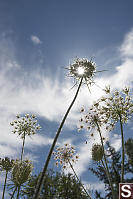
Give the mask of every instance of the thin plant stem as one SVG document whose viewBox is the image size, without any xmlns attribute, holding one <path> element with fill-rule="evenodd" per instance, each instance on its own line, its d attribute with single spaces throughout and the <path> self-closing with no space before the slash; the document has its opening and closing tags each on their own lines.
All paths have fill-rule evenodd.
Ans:
<svg viewBox="0 0 133 199">
<path fill-rule="evenodd" d="M 24 151 L 25 139 L 25 131 L 24 133 L 23 142 L 21 155 L 21 160 L 22 162 Z"/>
<path fill-rule="evenodd" d="M 41 187 L 43 183 L 45 174 L 46 174 L 47 168 L 52 154 L 58 138 L 62 129 L 63 126 L 72 107 L 78 95 L 80 88 L 82 84 L 83 79 L 82 77 L 78 87 L 75 95 L 74 98 L 71 103 L 68 109 L 67 110 L 66 114 L 65 114 L 61 123 L 58 129 L 53 142 L 46 160 L 42 173 L 40 177 L 40 179 L 38 179 L 37 187 L 35 191 L 35 193 L 33 197 L 33 199 L 38 199 L 39 194 L 41 189 Z"/>
<path fill-rule="evenodd" d="M 125 182 L 124 181 L 124 169 L 125 155 L 125 151 L 124 140 L 124 136 L 123 127 L 121 115 L 120 116 L 120 125 L 121 133 L 122 147 L 122 158 L 121 171 L 121 183 Z"/>
<path fill-rule="evenodd" d="M 102 158 L 101 162 L 104 169 L 107 176 L 108 179 L 108 173 L 104 162 Z"/>
<path fill-rule="evenodd" d="M 4 185 L 3 192 L 2 199 L 4 199 L 5 192 L 7 179 L 8 171 L 6 171 L 6 173 Z"/>
<path fill-rule="evenodd" d="M 68 159 L 69 164 L 71 168 L 74 173 L 74 174 L 79 182 L 80 182 L 80 181 L 72 165 L 70 161 Z M 91 197 L 88 193 L 83 184 L 81 182 L 81 185 L 83 189 L 89 198 L 89 199 L 93 199 Z"/>
<path fill-rule="evenodd" d="M 101 133 L 100 127 L 99 126 L 97 122 L 96 123 L 100 137 L 103 150 L 103 156 L 105 163 L 104 165 L 106 169 L 107 179 L 108 177 L 110 188 L 111 186 L 112 195 L 113 199 L 115 199 L 114 195 L 114 191 L 112 182 L 111 177 L 110 175 L 108 166 L 106 157 L 105 152 L 103 140 Z"/>
<path fill-rule="evenodd" d="M 17 189 L 17 186 L 14 190 L 12 195 L 11 198 L 12 199 L 14 198 L 14 195 Z"/>
<path fill-rule="evenodd" d="M 19 199 L 20 187 L 21 186 L 18 186 L 17 197 L 16 199 Z"/>
<path fill-rule="evenodd" d="M 22 147 L 21 158 L 21 162 L 23 159 L 24 150 L 25 140 L 25 131 L 24 134 Z M 18 186 L 17 197 L 17 199 L 19 199 L 20 187 L 22 186 Z M 16 190 L 15 189 L 15 191 L 16 191 Z"/>
</svg>

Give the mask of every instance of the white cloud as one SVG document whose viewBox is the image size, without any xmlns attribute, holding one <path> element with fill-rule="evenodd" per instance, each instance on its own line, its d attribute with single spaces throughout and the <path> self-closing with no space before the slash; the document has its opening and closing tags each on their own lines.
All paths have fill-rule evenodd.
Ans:
<svg viewBox="0 0 133 199">
<path fill-rule="evenodd" d="M 104 183 L 98 182 L 100 183 L 94 183 L 90 182 L 88 185 L 88 182 L 82 182 L 85 184 L 86 188 L 87 188 L 91 191 L 92 190 L 93 191 L 94 190 L 101 191 L 105 191 L 105 187 Z"/>
<path fill-rule="evenodd" d="M 131 31 L 126 34 L 124 41 L 120 48 L 120 51 L 123 57 L 124 56 L 125 58 L 129 57 L 132 57 L 133 59 L 133 29 L 132 27 Z"/>
<path fill-rule="evenodd" d="M 116 151 L 120 150 L 121 146 L 121 136 L 117 134 L 113 134 L 110 139 L 111 146 L 115 148 Z"/>
<path fill-rule="evenodd" d="M 126 59 L 121 65 L 116 67 L 116 73 L 107 79 L 105 79 L 106 82 L 111 85 L 112 88 L 122 89 L 123 87 L 132 85 L 133 79 L 133 59 Z"/>
<path fill-rule="evenodd" d="M 39 39 L 40 38 L 34 35 L 30 35 L 32 36 L 30 37 L 32 42 L 36 45 L 41 44 L 43 42 Z"/>
</svg>

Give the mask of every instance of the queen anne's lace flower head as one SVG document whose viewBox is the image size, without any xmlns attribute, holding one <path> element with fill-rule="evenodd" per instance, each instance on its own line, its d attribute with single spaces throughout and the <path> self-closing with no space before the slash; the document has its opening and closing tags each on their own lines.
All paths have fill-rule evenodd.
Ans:
<svg viewBox="0 0 133 199">
<path fill-rule="evenodd" d="M 0 157 L 0 170 L 8 172 L 11 171 L 11 170 L 13 166 L 14 160 L 12 159 L 8 159 L 10 158 L 6 157 L 2 159 Z"/>
<path fill-rule="evenodd" d="M 107 93 L 107 95 L 105 99 L 105 102 L 102 107 L 103 112 L 108 112 L 108 119 L 109 117 L 111 121 L 115 123 L 119 120 L 121 120 L 122 123 L 127 123 L 128 120 L 132 117 L 133 113 L 133 100 L 130 93 L 130 89 L 129 87 L 125 87 L 122 91 L 121 93 L 117 90 L 114 91 L 113 94 L 109 93 Z"/>
<path fill-rule="evenodd" d="M 9 124 L 14 127 L 14 130 L 11 132 L 16 133 L 22 137 L 20 138 L 23 138 L 25 133 L 25 135 L 34 135 L 38 129 L 39 131 L 41 127 L 39 127 L 41 126 L 37 124 L 36 116 L 35 115 L 31 115 L 27 114 L 23 117 L 20 117 L 20 115 L 16 115 L 16 118 L 18 118 Z"/>
<path fill-rule="evenodd" d="M 94 75 L 96 72 L 96 64 L 94 62 L 87 60 L 89 59 L 83 58 L 84 59 L 77 58 L 68 68 L 69 72 L 69 76 L 72 77 L 73 77 L 77 80 L 81 79 L 82 77 L 84 81 L 84 83 L 90 84 L 93 83 L 93 79 Z"/>
<path fill-rule="evenodd" d="M 76 162 L 78 159 L 78 155 L 75 155 L 76 152 L 74 147 L 69 144 L 66 144 L 62 147 L 58 147 L 56 152 L 53 152 L 54 158 L 56 160 L 56 164 L 58 167 L 58 163 L 59 164 L 63 166 L 63 169 L 65 169 L 71 165 L 68 164 L 72 163 L 71 164 Z"/>
<path fill-rule="evenodd" d="M 87 112 L 82 107 L 82 111 L 81 111 L 83 115 L 80 120 L 80 123 L 79 130 L 82 129 L 87 128 L 85 129 L 90 130 L 98 127 L 104 127 L 107 129 L 105 130 L 111 131 L 114 127 L 117 121 L 121 119 L 122 124 L 123 123 L 127 123 L 127 122 L 133 115 L 133 100 L 131 97 L 129 88 L 124 88 L 122 94 L 117 90 L 114 91 L 113 94 L 111 94 L 110 89 L 110 87 L 106 87 L 105 91 L 107 95 L 103 97 L 102 97 L 89 108 Z"/>
<path fill-rule="evenodd" d="M 11 178 L 15 185 L 17 187 L 22 185 L 30 178 L 33 167 L 32 163 L 28 160 L 22 160 L 24 161 L 18 160 L 16 160 L 13 165 L 12 173 Z"/>
<path fill-rule="evenodd" d="M 84 115 L 81 117 L 79 122 L 80 122 L 79 130 L 84 129 L 88 130 L 92 130 L 94 129 L 98 130 L 99 127 L 104 127 L 106 128 L 110 126 L 111 129 L 112 127 L 112 125 L 109 120 L 107 116 L 108 112 L 104 112 L 101 107 L 99 102 L 95 102 L 87 111 L 84 110 L 82 114 Z"/>
</svg>

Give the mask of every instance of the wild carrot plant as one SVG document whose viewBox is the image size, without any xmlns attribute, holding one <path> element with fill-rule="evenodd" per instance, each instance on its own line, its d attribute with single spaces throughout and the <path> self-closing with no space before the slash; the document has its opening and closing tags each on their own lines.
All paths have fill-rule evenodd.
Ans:
<svg viewBox="0 0 133 199">
<path fill-rule="evenodd" d="M 38 199 L 42 184 L 43 184 L 45 173 L 46 175 L 47 168 L 51 157 L 55 146 L 58 138 L 65 122 L 71 109 L 73 106 L 77 98 L 79 91 L 83 83 L 87 84 L 87 86 L 91 85 L 93 83 L 93 79 L 94 75 L 96 72 L 96 68 L 95 63 L 91 62 L 93 61 L 89 61 L 86 59 L 81 59 L 77 58 L 67 69 L 68 71 L 68 75 L 76 80 L 76 85 L 78 84 L 78 87 L 75 95 L 63 118 L 58 129 L 54 139 L 53 143 L 51 147 L 45 163 L 44 166 L 41 177 L 40 178 L 37 184 L 37 189 L 36 187 L 35 193 L 33 199 Z M 77 83 L 79 82 L 79 84 Z"/>
<path fill-rule="evenodd" d="M 22 148 L 21 153 L 20 160 L 18 160 L 14 161 L 13 167 L 12 170 L 11 179 L 14 184 L 14 190 L 12 194 L 12 198 L 13 198 L 17 190 L 17 199 L 19 198 L 21 187 L 29 178 L 30 175 L 32 171 L 33 166 L 29 160 L 23 160 L 24 151 L 25 143 L 26 136 L 31 136 L 37 133 L 35 132 L 41 129 L 39 128 L 41 128 L 39 124 L 37 124 L 36 116 L 35 115 L 31 115 L 27 114 L 23 117 L 19 116 L 21 115 L 16 115 L 16 120 L 15 120 L 9 124 L 15 129 L 12 131 L 14 134 L 18 134 L 23 141 L 22 144 Z"/>
<path fill-rule="evenodd" d="M 17 199 L 19 198 L 21 186 L 28 181 L 31 175 L 31 174 L 33 167 L 32 163 L 28 160 L 16 160 L 14 163 L 11 176 L 11 180 L 14 184 L 14 191 L 11 198 L 13 198 L 16 191 L 17 191 L 17 195 L 16 197 Z"/>
<path fill-rule="evenodd" d="M 94 103 L 88 110 L 87 113 L 84 114 L 82 118 L 81 116 L 80 122 L 81 122 L 80 128 L 85 128 L 90 131 L 95 129 L 99 134 L 100 139 L 101 143 L 102 151 L 101 151 L 103 155 L 104 162 L 102 161 L 106 169 L 106 172 L 109 182 L 112 192 L 113 195 L 113 185 L 109 171 L 108 164 L 107 165 L 107 160 L 104 147 L 104 137 L 102 135 L 101 131 L 101 127 L 104 126 L 108 125 L 109 123 L 108 118 L 107 120 L 106 115 L 104 115 L 100 106 L 99 102 L 96 102 L 98 103 Z M 99 150 L 97 151 L 98 153 L 100 148 L 101 149 L 99 145 L 93 146 Z M 82 111 L 83 114 L 85 112 L 83 108 Z M 96 154 L 99 155 L 99 154 L 100 153 Z M 102 160 L 101 158 L 100 160 Z M 94 156 L 93 157 L 94 159 Z M 98 159 L 98 156 L 97 157 Z"/>
<path fill-rule="evenodd" d="M 36 131 L 39 130 L 40 130 L 40 126 L 41 125 L 37 124 L 36 116 L 35 115 L 31 115 L 27 114 L 23 117 L 20 117 L 20 115 L 16 115 L 16 120 L 15 120 L 9 124 L 13 127 L 14 127 L 14 130 L 12 131 L 14 134 L 18 134 L 23 141 L 22 145 L 21 158 L 20 157 L 21 161 L 23 159 L 24 149 L 26 136 L 30 136 L 36 134 Z"/>
<path fill-rule="evenodd" d="M 94 129 L 99 133 L 101 144 L 102 149 L 101 154 L 103 153 L 104 163 L 102 159 L 102 162 L 103 166 L 106 170 L 106 171 L 111 189 L 113 198 L 115 198 L 114 193 L 113 185 L 109 171 L 108 163 L 104 147 L 104 142 L 105 138 L 102 135 L 102 131 L 103 127 L 106 131 L 112 131 L 118 121 L 120 124 L 121 137 L 122 149 L 122 153 L 121 174 L 121 182 L 124 182 L 124 165 L 125 157 L 124 140 L 124 136 L 123 125 L 127 123 L 129 119 L 133 116 L 133 100 L 131 97 L 129 88 L 124 88 L 121 93 L 117 90 L 116 90 L 112 93 L 111 94 L 110 87 L 106 87 L 105 90 L 106 96 L 102 97 L 89 108 L 87 112 L 82 116 L 80 120 L 81 124 L 79 128 L 79 129 L 83 129 L 84 128 L 90 131 Z M 96 145 L 92 146 L 98 149 L 101 146 Z M 83 108 L 82 109 L 81 113 L 85 112 Z M 94 160 L 94 156 L 93 154 L 93 158 Z M 94 153 L 94 148 L 93 151 Z"/>
</svg>

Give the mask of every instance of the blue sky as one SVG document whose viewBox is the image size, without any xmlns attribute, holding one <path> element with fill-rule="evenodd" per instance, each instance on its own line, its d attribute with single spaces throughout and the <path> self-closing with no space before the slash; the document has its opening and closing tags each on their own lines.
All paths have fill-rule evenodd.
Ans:
<svg viewBox="0 0 133 199">
<path fill-rule="evenodd" d="M 36 171 L 39 171 L 42 167 L 47 153 L 55 133 L 64 114 L 74 95 L 76 87 L 71 90 L 73 83 L 70 79 L 66 77 L 66 71 L 62 68 L 69 65 L 73 60 L 77 56 L 81 58 L 85 57 L 89 59 L 93 58 L 96 63 L 99 70 L 105 69 L 109 71 L 102 73 L 96 77 L 96 84 L 102 88 L 110 84 L 113 89 L 120 89 L 126 85 L 133 87 L 133 21 L 132 23 L 133 14 L 132 10 L 133 6 L 133 0 L 116 0 L 118 1 L 96 0 L 66 0 L 49 1 L 43 0 L 38 0 L 8 1 L 0 0 L 0 87 L 1 91 L 0 100 L 0 111 L 1 115 L 0 126 L 0 145 L 1 157 L 9 156 L 10 157 L 18 157 L 21 146 L 21 140 L 11 133 L 9 123 L 15 119 L 15 114 L 34 113 L 37 115 L 42 128 L 41 132 L 32 139 L 27 139 L 26 150 L 26 154 L 35 161 Z M 84 181 L 94 183 L 98 186 L 96 181 L 92 179 L 92 175 L 88 173 L 88 166 L 90 166 L 90 151 L 92 140 L 89 146 L 85 144 L 85 140 L 88 139 L 88 131 L 83 134 L 77 132 L 77 126 L 79 118 L 79 110 L 82 105 L 88 106 L 93 101 L 99 98 L 103 94 L 101 89 L 96 86 L 92 86 L 91 95 L 85 87 L 81 89 L 79 96 L 72 110 L 61 135 L 58 145 L 61 143 L 69 142 L 75 145 L 80 156 L 80 159 L 75 168 Z M 114 137 L 112 136 L 111 141 L 118 150 L 121 142 L 118 134 L 114 132 Z M 129 123 L 129 133 L 127 137 L 131 136 L 132 123 Z M 53 168 L 53 162 L 49 165 Z M 88 161 L 85 160 L 88 154 Z M 104 187 L 99 185 L 99 189 Z M 88 176 L 91 175 L 91 180 Z"/>
</svg>

